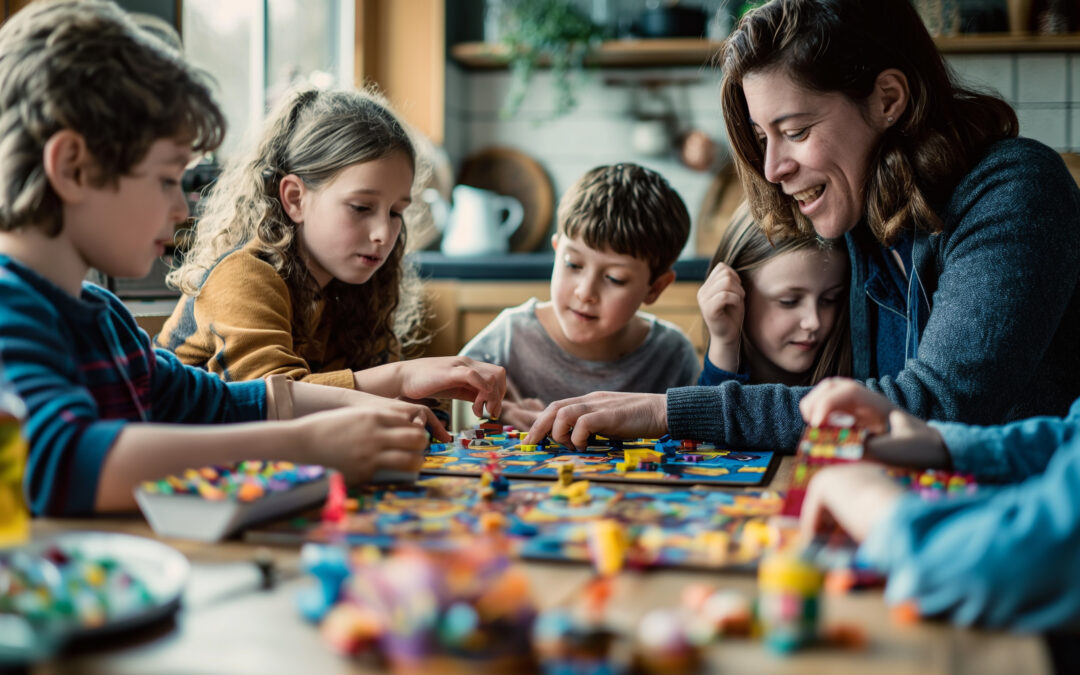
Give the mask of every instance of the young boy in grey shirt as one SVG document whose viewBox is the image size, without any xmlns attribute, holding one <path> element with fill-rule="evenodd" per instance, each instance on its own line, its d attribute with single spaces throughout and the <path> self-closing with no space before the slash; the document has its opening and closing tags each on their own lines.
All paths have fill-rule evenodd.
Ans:
<svg viewBox="0 0 1080 675">
<path fill-rule="evenodd" d="M 551 240 L 556 253 L 551 283 L 551 301 L 539 303 L 535 298 L 503 312 L 463 348 L 460 354 L 505 367 L 509 392 L 503 407 L 502 421 L 527 430 L 545 405 L 552 401 L 598 391 L 665 393 L 668 388 L 693 384 L 702 366 L 692 344 L 676 325 L 639 311 L 642 304 L 652 304 L 676 278 L 672 266 L 689 237 L 690 219 L 682 199 L 662 176 L 638 165 L 626 163 L 594 168 L 583 176 L 564 194 L 558 208 L 558 230 Z"/>
</svg>

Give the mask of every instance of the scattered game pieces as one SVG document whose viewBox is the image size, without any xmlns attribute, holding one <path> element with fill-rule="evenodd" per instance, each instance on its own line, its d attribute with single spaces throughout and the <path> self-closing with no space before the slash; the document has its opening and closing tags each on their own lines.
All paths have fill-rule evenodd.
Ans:
<svg viewBox="0 0 1080 675">
<path fill-rule="evenodd" d="M 159 542 L 129 535 L 100 533 L 73 533 L 30 543 L 18 548 L 0 549 L 0 622 L 4 631 L 0 644 L 0 664 L 26 663 L 46 657 L 72 640 L 99 636 L 140 626 L 172 614 L 178 607 L 188 571 L 188 563 L 181 554 Z"/>
<path fill-rule="evenodd" d="M 398 672 L 459 672 L 465 665 L 483 672 L 530 672 L 534 666 L 529 643 L 535 612 L 527 579 L 493 544 L 480 542 L 468 550 L 435 554 L 404 548 L 381 560 L 373 551 L 350 555 L 335 547 L 308 545 L 304 547 L 305 569 L 314 572 L 319 586 L 301 598 L 301 610 L 308 619 L 316 617 L 306 609 L 309 597 L 330 597 L 326 591 L 337 585 L 333 603 L 320 617 L 323 635 L 335 650 L 354 655 L 372 647 Z M 319 565 L 332 560 L 335 577 L 327 580 Z M 345 575 L 339 584 L 335 580 L 343 560 Z"/>
<path fill-rule="evenodd" d="M 601 559 L 603 566 L 614 565 L 616 551 L 622 550 L 622 565 L 638 568 L 673 567 L 708 569 L 752 569 L 762 553 L 785 543 L 785 532 L 769 525 L 768 520 L 780 510 L 782 495 L 775 492 L 729 492 L 635 486 L 597 485 L 589 482 L 586 501 L 574 502 L 551 494 L 551 482 L 512 481 L 504 495 L 485 498 L 480 490 L 483 479 L 454 476 L 432 476 L 412 485 L 389 488 L 359 487 L 353 489 L 360 506 L 339 524 L 323 523 L 318 511 L 248 530 L 244 538 L 259 544 L 339 543 L 351 546 L 373 545 L 386 551 L 403 542 L 435 551 L 470 546 L 477 533 L 501 531 L 506 535 L 508 553 L 521 558 L 589 563 Z M 608 541 L 599 557 L 590 550 L 596 527 L 609 528 L 600 539 Z M 616 529 L 623 544 L 614 547 Z M 597 526 L 596 522 L 609 520 L 614 524 Z"/>
<path fill-rule="evenodd" d="M 279 517 L 323 501 L 327 498 L 331 477 L 338 474 L 320 466 L 296 465 L 289 462 L 244 461 L 234 465 L 206 467 L 188 470 L 181 476 L 172 475 L 160 480 L 144 482 L 136 491 L 135 497 L 148 522 L 158 535 L 209 541 L 217 541 L 256 522 Z M 345 510 L 344 485 L 327 507 L 330 521 L 343 519 Z"/>
<path fill-rule="evenodd" d="M 558 479 L 560 466 L 571 464 L 576 474 L 586 474 L 590 481 L 670 485 L 674 483 L 697 483 L 709 485 L 757 486 L 767 483 L 779 457 L 770 451 L 734 451 L 706 443 L 673 440 L 669 438 L 622 440 L 593 437 L 584 451 L 574 450 L 548 439 L 540 444 L 520 444 L 520 433 L 512 428 L 482 421 L 475 429 L 461 432 L 456 442 L 431 444 L 422 472 L 428 474 L 479 476 L 485 471 L 490 451 L 496 454 L 502 474 L 510 478 Z"/>
</svg>

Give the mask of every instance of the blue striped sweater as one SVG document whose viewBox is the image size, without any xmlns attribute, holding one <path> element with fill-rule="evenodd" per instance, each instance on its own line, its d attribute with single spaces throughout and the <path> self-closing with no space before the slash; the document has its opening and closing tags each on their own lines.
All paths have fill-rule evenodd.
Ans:
<svg viewBox="0 0 1080 675">
<path fill-rule="evenodd" d="M 265 385 L 263 380 L 226 384 L 212 374 L 181 364 L 172 353 L 151 348 L 150 340 L 118 298 L 106 290 L 85 282 L 80 298 L 75 298 L 11 257 L 0 255 L 0 359 L 5 377 L 28 406 L 25 433 L 30 446 L 24 483 L 27 500 L 34 514 L 76 515 L 93 513 L 101 467 L 122 427 L 131 422 L 192 423 L 237 422 L 265 419 Z"/>
</svg>

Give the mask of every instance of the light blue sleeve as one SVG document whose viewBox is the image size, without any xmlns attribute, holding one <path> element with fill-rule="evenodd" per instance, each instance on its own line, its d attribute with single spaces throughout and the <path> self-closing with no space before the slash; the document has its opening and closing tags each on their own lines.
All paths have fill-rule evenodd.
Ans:
<svg viewBox="0 0 1080 675">
<path fill-rule="evenodd" d="M 885 598 L 891 604 L 913 599 L 923 616 L 944 616 L 958 624 L 1035 631 L 1080 627 L 1080 585 L 1074 581 L 1080 566 L 1080 441 L 1074 432 L 1052 457 L 1044 473 L 1015 485 L 994 489 L 982 486 L 976 496 L 925 502 L 913 494 L 905 496 L 886 519 L 876 525 L 859 550 L 860 560 L 889 575 Z M 1022 454 L 1031 448 L 1017 449 L 1009 454 Z M 1047 428 L 1039 427 L 1036 432 L 1043 434 Z M 1023 438 L 1033 442 L 1036 436 Z"/>
<path fill-rule="evenodd" d="M 1017 482 L 1044 471 L 1056 449 L 1072 441 L 1080 431 L 1080 398 L 1072 404 L 1066 418 L 1037 417 L 998 426 L 983 427 L 947 422 L 930 422 L 942 435 L 956 471 L 973 474 L 978 480 L 997 482 Z"/>
</svg>

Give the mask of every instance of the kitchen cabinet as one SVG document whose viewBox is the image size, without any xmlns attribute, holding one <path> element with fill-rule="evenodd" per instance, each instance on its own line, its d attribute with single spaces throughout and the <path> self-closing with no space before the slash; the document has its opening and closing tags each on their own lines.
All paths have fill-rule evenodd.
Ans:
<svg viewBox="0 0 1080 675">
<path fill-rule="evenodd" d="M 441 356 L 457 354 L 466 343 L 492 321 L 499 312 L 506 308 L 518 305 L 532 297 L 544 300 L 550 299 L 550 282 L 537 280 L 519 281 L 511 280 L 485 281 L 455 280 L 430 280 L 425 283 L 425 293 L 431 314 L 428 325 L 434 336 L 424 352 L 424 356 Z M 700 357 L 705 350 L 704 324 L 695 298 L 701 281 L 677 281 L 662 293 L 656 303 L 642 307 L 643 311 L 651 313 L 680 327 L 694 345 Z"/>
</svg>

